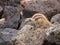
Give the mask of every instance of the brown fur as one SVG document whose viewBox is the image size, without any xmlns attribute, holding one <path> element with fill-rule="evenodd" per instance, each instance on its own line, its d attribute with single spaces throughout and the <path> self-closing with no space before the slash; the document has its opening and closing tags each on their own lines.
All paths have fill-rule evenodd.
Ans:
<svg viewBox="0 0 60 45">
<path fill-rule="evenodd" d="M 54 25 L 50 23 L 46 17 L 42 14 L 38 13 L 37 13 L 33 15 L 32 18 L 33 19 L 39 24 L 37 25 L 41 25 L 39 26 L 43 28 L 48 28 L 54 26 Z"/>
</svg>

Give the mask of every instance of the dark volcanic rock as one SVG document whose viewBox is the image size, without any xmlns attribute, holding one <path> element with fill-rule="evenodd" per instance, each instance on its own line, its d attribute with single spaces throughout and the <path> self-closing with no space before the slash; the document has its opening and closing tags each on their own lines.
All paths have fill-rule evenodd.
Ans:
<svg viewBox="0 0 60 45">
<path fill-rule="evenodd" d="M 2 27 L 15 28 L 15 30 L 18 26 L 18 22 L 20 19 L 20 10 L 21 12 L 22 8 L 18 7 L 6 6 L 5 7 L 4 11 L 3 16 L 6 20 L 6 22 L 3 27 L 2 25 Z"/>
<path fill-rule="evenodd" d="M 13 6 L 17 6 L 21 3 L 20 2 L 19 0 L 0 0 L 0 5 L 3 6 L 7 6 L 8 5 Z"/>
<path fill-rule="evenodd" d="M 24 18 L 28 18 L 32 17 L 35 13 L 38 13 L 36 11 L 26 10 L 24 8 L 23 13 Z"/>
<path fill-rule="evenodd" d="M 16 37 L 18 32 L 17 30 L 8 28 L 4 28 L 6 29 L 0 29 L 0 45 L 13 45 L 12 41 L 14 40 L 14 37 Z"/>
<path fill-rule="evenodd" d="M 54 15 L 60 12 L 60 2 L 57 0 L 21 0 L 20 3 L 21 5 L 24 9 L 34 11 L 39 12 L 45 14 L 48 18 L 49 19 Z"/>
<path fill-rule="evenodd" d="M 0 6 L 0 20 L 2 17 L 3 11 L 3 7 Z"/>
<path fill-rule="evenodd" d="M 60 14 L 57 14 L 51 18 L 51 22 L 54 24 L 60 24 Z"/>
</svg>

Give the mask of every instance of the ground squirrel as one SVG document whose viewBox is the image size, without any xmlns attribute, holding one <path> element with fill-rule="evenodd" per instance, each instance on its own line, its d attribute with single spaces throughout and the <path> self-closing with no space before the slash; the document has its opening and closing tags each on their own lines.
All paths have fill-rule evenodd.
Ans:
<svg viewBox="0 0 60 45">
<path fill-rule="evenodd" d="M 15 39 L 16 41 L 14 41 L 14 42 L 16 45 L 42 45 L 45 39 L 46 36 L 45 31 L 44 29 L 41 29 L 41 28 L 37 28 L 35 26 L 37 26 L 37 24 L 35 23 L 35 20 L 31 18 L 28 18 L 25 20 L 25 22 L 22 23 L 25 23 L 25 25 L 21 28 L 21 30 L 19 30 L 18 35 L 16 36 L 16 39 Z M 36 24 L 36 25 L 35 24 Z"/>
<path fill-rule="evenodd" d="M 33 19 L 37 22 L 35 23 L 39 23 L 37 24 L 41 26 L 40 27 L 44 28 L 48 28 L 54 26 L 53 24 L 49 22 L 47 18 L 42 14 L 41 13 L 37 13 L 33 15 L 32 18 Z"/>
<path fill-rule="evenodd" d="M 46 37 L 46 32 L 44 28 L 43 29 L 39 27 L 38 28 L 34 27 L 33 27 L 38 25 L 37 23 L 39 23 L 39 26 L 41 25 L 42 27 L 45 27 L 46 26 L 48 28 L 47 32 L 50 29 L 50 27 L 52 27 L 53 26 L 53 24 L 51 24 L 43 14 L 37 13 L 33 15 L 31 18 L 27 18 L 27 19 L 25 19 L 25 21 L 23 22 L 25 24 L 25 26 L 23 26 L 23 28 L 21 28 L 21 30 L 19 31 L 18 36 L 16 38 L 17 41 L 16 42 L 17 45 L 21 44 L 21 45 L 42 45 Z M 29 27 L 28 25 L 30 25 Z M 32 28 L 31 27 L 32 27 Z M 48 27 L 49 27 L 49 28 Z M 30 29 L 31 28 L 31 29 Z"/>
<path fill-rule="evenodd" d="M 25 19 L 23 26 L 24 25 L 31 23 L 29 24 L 32 24 L 31 21 L 35 24 L 35 27 L 39 27 L 42 28 L 40 27 L 45 28 L 49 28 L 55 26 L 53 24 L 49 22 L 47 18 L 42 14 L 41 13 L 37 13 L 35 14 L 30 18 Z M 29 23 L 28 23 L 28 22 L 29 22 Z"/>
</svg>

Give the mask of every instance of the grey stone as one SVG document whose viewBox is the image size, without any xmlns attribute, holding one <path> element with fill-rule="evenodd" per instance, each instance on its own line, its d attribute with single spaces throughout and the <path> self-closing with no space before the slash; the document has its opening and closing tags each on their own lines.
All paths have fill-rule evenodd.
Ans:
<svg viewBox="0 0 60 45">
<path fill-rule="evenodd" d="M 56 24 L 60 24 L 60 14 L 57 14 L 51 18 L 51 23 Z"/>
<path fill-rule="evenodd" d="M 2 24 L 2 27 L 6 28 L 4 27 L 8 28 L 13 28 L 17 29 L 18 25 L 18 21 L 20 20 L 20 11 L 23 9 L 19 7 L 5 6 L 5 7 L 4 11 L 3 16 L 6 20 L 6 24 L 5 22 L 4 26 Z"/>
<path fill-rule="evenodd" d="M 55 44 L 60 45 L 60 24 L 58 25 L 57 25 L 51 29 L 49 31 L 49 28 L 47 32 L 46 35 L 47 33 L 47 38 L 45 38 L 49 41 L 47 42 L 53 43 L 57 43 Z"/>
<path fill-rule="evenodd" d="M 23 28 L 20 29 L 22 30 L 19 30 L 18 34 L 15 38 L 15 42 L 12 43 L 15 43 L 15 45 L 42 45 L 44 41 L 46 36 L 45 35 L 45 30 L 40 28 L 36 28 L 33 21 L 30 20 L 28 21 L 27 22 L 23 27 Z M 33 24 L 33 25 L 32 26 L 32 24 Z"/>
<path fill-rule="evenodd" d="M 5 28 L 6 29 L 1 29 L 0 32 L 0 45 L 10 45 L 11 44 L 12 45 L 12 41 L 14 40 L 14 37 L 16 37 L 18 32 L 19 31 L 15 29 Z"/>
<path fill-rule="evenodd" d="M 0 5 L 3 6 L 9 6 L 7 5 L 12 6 L 18 6 L 20 4 L 19 0 L 0 0 Z"/>
</svg>

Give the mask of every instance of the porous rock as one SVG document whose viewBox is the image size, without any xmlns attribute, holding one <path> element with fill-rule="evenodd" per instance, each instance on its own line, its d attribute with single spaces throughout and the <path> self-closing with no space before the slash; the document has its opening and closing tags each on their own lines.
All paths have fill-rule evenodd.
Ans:
<svg viewBox="0 0 60 45">
<path fill-rule="evenodd" d="M 20 19 L 20 11 L 23 9 L 19 7 L 5 6 L 3 14 L 4 19 L 5 17 L 6 23 L 4 24 L 5 25 L 1 27 L 11 28 L 15 28 L 15 30 L 18 26 L 18 22 Z"/>
<path fill-rule="evenodd" d="M 7 5 L 12 6 L 18 6 L 20 4 L 19 0 L 0 0 L 0 5 L 3 6 L 9 6 Z"/>
<path fill-rule="evenodd" d="M 46 35 L 47 33 L 47 38 L 45 38 L 49 41 L 47 42 L 54 43 L 57 45 L 60 45 L 60 24 L 58 25 L 57 25 L 51 29 L 47 31 Z"/>
<path fill-rule="evenodd" d="M 18 34 L 15 38 L 15 43 L 14 41 L 15 45 L 42 45 L 44 41 L 46 36 L 45 35 L 45 30 L 40 28 L 36 28 L 35 26 L 37 25 L 34 26 L 34 21 L 33 23 L 30 19 L 30 23 L 29 21 L 23 26 L 24 27 L 20 29 L 22 30 L 19 30 Z"/>
<path fill-rule="evenodd" d="M 3 7 L 0 6 L 0 20 L 2 17 L 3 11 Z"/>
<path fill-rule="evenodd" d="M 14 37 L 16 37 L 18 32 L 16 29 L 6 28 L 4 29 L 0 29 L 0 45 L 13 45 L 12 41 L 14 40 Z"/>
</svg>

